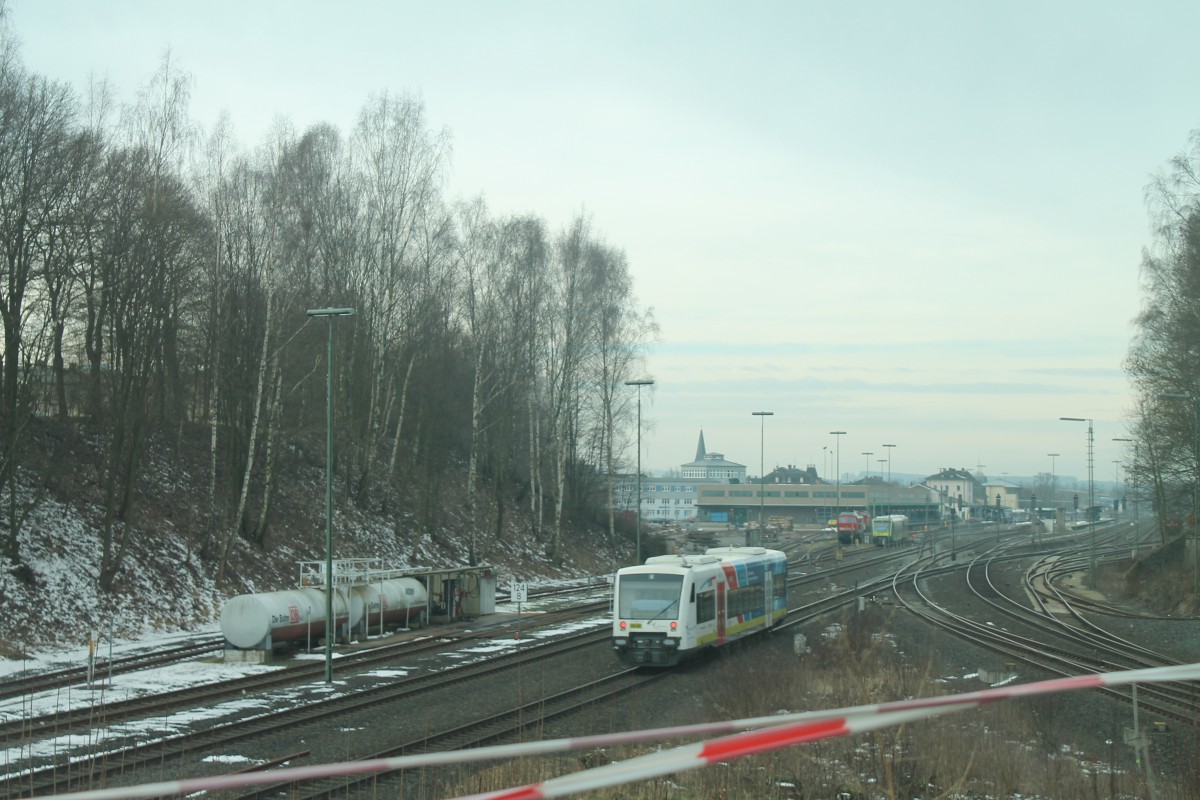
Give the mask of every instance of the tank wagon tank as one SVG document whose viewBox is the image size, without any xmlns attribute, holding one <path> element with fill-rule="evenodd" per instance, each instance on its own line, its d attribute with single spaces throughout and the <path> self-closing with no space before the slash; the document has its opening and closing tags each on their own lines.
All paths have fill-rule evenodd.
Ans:
<svg viewBox="0 0 1200 800">
<path fill-rule="evenodd" d="M 326 602 L 324 590 L 312 588 L 297 589 L 235 596 L 225 603 L 220 616 L 220 625 L 227 649 L 268 651 L 302 643 L 315 644 L 324 639 Z M 398 578 L 345 589 L 336 589 L 333 596 L 334 638 L 344 641 L 354 634 L 389 626 L 413 624 L 424 620 L 428 604 L 426 589 L 419 581 L 410 578 Z"/>
<path fill-rule="evenodd" d="M 423 622 L 427 616 L 428 598 L 426 587 L 417 580 L 410 578 L 397 578 L 366 585 L 357 585 L 350 590 L 351 606 L 351 617 L 360 621 L 351 625 L 351 633 L 367 633 L 389 627 L 409 627 Z"/>
</svg>

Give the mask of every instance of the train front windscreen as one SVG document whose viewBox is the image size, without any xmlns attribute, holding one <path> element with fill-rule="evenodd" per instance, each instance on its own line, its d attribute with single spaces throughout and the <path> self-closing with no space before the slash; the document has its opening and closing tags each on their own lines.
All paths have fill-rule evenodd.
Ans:
<svg viewBox="0 0 1200 800">
<path fill-rule="evenodd" d="M 649 620 L 675 616 L 680 606 L 683 584 L 683 576 L 674 574 L 648 573 L 623 575 L 619 577 L 617 597 L 618 601 L 617 614 L 620 619 L 641 620 Z"/>
</svg>

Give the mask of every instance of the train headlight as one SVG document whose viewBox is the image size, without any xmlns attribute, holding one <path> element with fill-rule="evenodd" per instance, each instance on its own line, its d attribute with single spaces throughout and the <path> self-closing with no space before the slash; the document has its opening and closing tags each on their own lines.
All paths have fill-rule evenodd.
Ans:
<svg viewBox="0 0 1200 800">
<path fill-rule="evenodd" d="M 676 631 L 678 628 L 678 622 L 673 620 L 672 622 L 671 620 L 670 627 L 671 631 Z"/>
<path fill-rule="evenodd" d="M 622 619 L 619 623 L 619 628 L 622 630 L 626 630 L 628 626 L 628 625 L 627 621 L 623 620 Z"/>
</svg>

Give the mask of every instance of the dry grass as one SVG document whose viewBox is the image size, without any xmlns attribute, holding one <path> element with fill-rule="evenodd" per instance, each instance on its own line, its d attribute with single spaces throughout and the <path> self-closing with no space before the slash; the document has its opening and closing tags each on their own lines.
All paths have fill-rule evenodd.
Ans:
<svg viewBox="0 0 1200 800">
<path fill-rule="evenodd" d="M 711 798 L 758 800 L 772 798 L 854 800 L 936 798 L 1054 798 L 1060 800 L 1150 797 L 1149 788 L 1140 774 L 1119 771 L 1059 750 L 1054 733 L 1044 730 L 1036 708 L 1024 700 L 946 715 L 924 723 L 801 746 L 622 787 L 580 795 L 593 800 L 685 800 Z M 849 623 L 799 657 L 776 647 L 755 646 L 703 669 L 699 689 L 710 702 L 710 718 L 742 718 L 780 711 L 797 711 L 881 702 L 899 698 L 945 694 L 937 652 L 915 658 L 904 654 L 893 638 L 878 631 L 887 629 L 887 619 L 878 613 L 873 620 Z M 469 774 L 443 788 L 443 797 L 521 786 L 649 751 L 651 747 L 498 764 Z M 1200 795 L 1194 785 L 1179 785 L 1160 779 L 1156 787 L 1159 800 L 1194 800 Z"/>
</svg>

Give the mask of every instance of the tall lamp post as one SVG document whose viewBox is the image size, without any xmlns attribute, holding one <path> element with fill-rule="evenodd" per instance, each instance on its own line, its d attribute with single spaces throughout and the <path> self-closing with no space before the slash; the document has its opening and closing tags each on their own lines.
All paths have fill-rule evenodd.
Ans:
<svg viewBox="0 0 1200 800">
<path fill-rule="evenodd" d="M 1200 398 L 1194 398 L 1190 395 L 1179 393 L 1160 393 L 1159 398 L 1166 398 L 1192 400 L 1194 407 L 1194 432 L 1193 451 L 1194 463 L 1198 473 L 1193 476 L 1193 509 L 1192 518 L 1193 540 L 1194 583 L 1194 591 L 1196 602 L 1200 605 L 1200 539 L 1197 538 L 1200 533 L 1200 519 L 1197 514 L 1200 510 Z"/>
<path fill-rule="evenodd" d="M 1122 462 L 1119 460 L 1113 460 L 1114 468 L 1114 499 L 1117 488 L 1119 488 L 1120 478 L 1120 466 Z M 1119 503 L 1115 503 L 1115 511 L 1119 512 L 1113 516 L 1118 516 L 1121 509 Z"/>
<path fill-rule="evenodd" d="M 869 481 L 870 473 L 870 456 L 875 454 L 872 452 L 862 452 L 862 455 L 866 456 L 866 472 L 864 482 L 864 494 L 867 498 L 871 498 L 871 493 Z M 873 507 L 867 510 L 874 512 Z"/>
<path fill-rule="evenodd" d="M 894 501 L 892 483 L 891 461 L 892 451 L 896 446 L 895 444 L 882 444 L 883 447 L 888 448 L 887 452 L 888 466 L 889 501 L 889 515 L 894 513 Z"/>
<path fill-rule="evenodd" d="M 1131 438 L 1113 438 L 1112 441 L 1116 442 L 1131 443 L 1134 447 L 1134 457 L 1132 473 L 1134 477 L 1133 483 L 1131 487 L 1133 496 L 1134 514 L 1133 529 L 1134 527 L 1134 550 L 1133 552 L 1135 559 L 1138 555 L 1140 539 L 1140 532 L 1138 528 L 1138 497 L 1137 474 L 1139 461 L 1138 444 L 1136 440 Z M 1126 483 L 1129 484 L 1129 479 L 1131 470 L 1126 469 Z"/>
<path fill-rule="evenodd" d="M 759 490 L 760 502 L 760 519 L 757 537 L 757 541 L 752 542 L 748 529 L 746 537 L 746 545 L 761 544 L 765 529 L 764 522 L 765 471 L 764 462 L 765 436 L 765 417 L 774 415 L 772 411 L 755 411 L 751 415 L 760 417 L 760 486 Z"/>
<path fill-rule="evenodd" d="M 637 386 L 637 488 L 635 524 L 636 528 L 635 541 L 635 564 L 641 564 L 640 540 L 641 536 L 641 512 L 642 508 L 641 495 L 642 482 L 641 459 L 641 387 L 655 384 L 652 379 L 637 379 L 625 381 L 625 386 Z"/>
<path fill-rule="evenodd" d="M 1051 498 L 1051 503 L 1056 512 L 1056 525 L 1057 523 L 1057 506 L 1058 508 L 1056 489 L 1056 463 L 1055 459 L 1061 455 L 1058 453 L 1049 453 L 1046 455 L 1052 459 Z"/>
<path fill-rule="evenodd" d="M 325 317 L 328 321 L 327 354 L 327 403 L 326 492 L 326 552 L 325 575 L 326 602 L 325 617 L 325 684 L 332 684 L 332 644 L 334 636 L 332 555 L 332 521 L 333 515 L 332 490 L 333 434 L 333 379 L 334 317 L 351 316 L 356 312 L 353 308 L 330 308 L 309 309 L 306 313 L 310 317 Z"/>
<path fill-rule="evenodd" d="M 835 436 L 835 470 L 836 474 L 835 495 L 835 521 L 840 515 L 840 436 L 847 433 L 844 431 L 831 431 L 830 434 Z"/>
<path fill-rule="evenodd" d="M 885 465 L 887 460 L 882 458 L 877 460 L 877 462 L 880 466 L 880 471 L 881 479 L 884 472 Z M 876 504 L 876 508 L 874 510 L 876 513 L 872 515 L 872 519 L 878 515 L 878 504 Z"/>
<path fill-rule="evenodd" d="M 1096 588 L 1096 547 L 1094 513 L 1094 454 L 1093 423 L 1092 419 L 1066 417 L 1059 417 L 1063 421 L 1086 422 L 1088 426 L 1087 439 L 1088 490 L 1089 496 L 1087 515 L 1089 526 L 1090 544 L 1088 582 L 1089 588 Z"/>
</svg>

